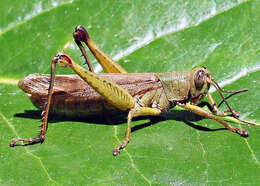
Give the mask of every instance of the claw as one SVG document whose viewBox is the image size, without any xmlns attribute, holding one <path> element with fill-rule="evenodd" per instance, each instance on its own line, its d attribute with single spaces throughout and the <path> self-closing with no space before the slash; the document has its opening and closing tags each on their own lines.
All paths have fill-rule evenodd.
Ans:
<svg viewBox="0 0 260 186">
<path fill-rule="evenodd" d="M 239 118 L 240 115 L 237 111 L 233 110 L 232 114 L 235 118 Z"/>
<path fill-rule="evenodd" d="M 14 144 L 13 142 L 13 140 L 9 145 L 10 147 L 14 147 L 15 142 Z"/>
<path fill-rule="evenodd" d="M 31 138 L 25 139 L 21 138 L 17 138 L 11 141 L 9 145 L 10 147 L 14 147 L 16 143 L 16 142 L 21 141 L 25 143 L 28 143 L 26 144 L 25 145 L 37 143 L 42 143 L 44 141 L 44 137 L 39 137 L 37 138 Z"/>
<path fill-rule="evenodd" d="M 113 154 L 114 156 L 118 156 L 120 154 L 120 150 L 116 149 L 114 151 L 113 149 Z"/>
<path fill-rule="evenodd" d="M 236 130 L 232 131 L 237 133 L 242 137 L 248 137 L 249 136 L 249 132 L 243 129 L 237 128 L 233 128 Z"/>
<path fill-rule="evenodd" d="M 240 131 L 240 135 L 243 137 L 248 137 L 249 136 L 249 132 L 245 130 L 241 129 Z"/>
</svg>

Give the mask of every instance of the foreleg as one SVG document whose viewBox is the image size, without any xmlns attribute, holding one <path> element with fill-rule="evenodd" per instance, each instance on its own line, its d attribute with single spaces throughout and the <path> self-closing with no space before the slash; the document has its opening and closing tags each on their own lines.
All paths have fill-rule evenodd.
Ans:
<svg viewBox="0 0 260 186">
<path fill-rule="evenodd" d="M 231 126 L 226 122 L 220 119 L 211 113 L 203 109 L 202 108 L 195 105 L 186 104 L 182 104 L 178 103 L 179 106 L 192 112 L 198 115 L 208 118 L 216 120 L 218 122 L 223 125 L 229 130 L 231 131 L 239 134 L 243 137 L 247 137 L 248 135 L 248 131 L 244 130 L 245 129 L 235 128 Z"/>
</svg>

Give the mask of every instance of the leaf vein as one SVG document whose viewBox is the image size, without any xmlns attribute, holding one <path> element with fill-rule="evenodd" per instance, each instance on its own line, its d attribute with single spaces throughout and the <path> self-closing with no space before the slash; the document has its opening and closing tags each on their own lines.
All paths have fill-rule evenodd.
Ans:
<svg viewBox="0 0 260 186">
<path fill-rule="evenodd" d="M 118 52 L 117 54 L 112 57 L 115 61 L 119 61 L 120 59 L 125 58 L 150 44 L 164 37 L 165 36 L 179 32 L 193 27 L 197 27 L 204 22 L 205 22 L 213 18 L 218 15 L 222 14 L 233 9 L 246 3 L 250 3 L 252 1 L 250 0 L 245 0 L 236 4 L 232 4 L 231 6 L 224 7 L 214 14 L 208 13 L 210 14 L 206 15 L 201 19 L 194 22 L 191 22 L 179 27 L 169 27 L 163 30 L 158 29 L 158 30 L 159 31 L 155 32 L 157 29 L 149 30 L 147 32 L 141 39 L 127 48 Z"/>
<path fill-rule="evenodd" d="M 206 158 L 205 159 L 206 151 L 202 143 L 201 144 L 200 135 L 199 131 L 196 130 L 196 132 L 198 135 L 198 141 L 202 149 L 202 157 L 205 163 L 206 167 L 206 169 L 204 173 L 205 173 L 206 177 L 206 183 L 209 183 L 208 176 L 208 169 L 209 165 Z"/>
<path fill-rule="evenodd" d="M 15 85 L 17 85 L 19 80 L 15 79 L 8 78 L 0 77 L 0 84 Z"/>
<path fill-rule="evenodd" d="M 41 167 L 47 176 L 49 180 L 57 184 L 57 185 L 61 185 L 61 184 L 52 179 L 43 163 L 40 157 L 37 156 L 31 152 L 25 147 L 24 148 L 25 150 L 27 154 L 28 154 L 38 161 Z M 6 117 L 4 116 L 2 112 L 0 112 L 0 115 L 2 118 L 6 123 L 11 130 L 18 139 L 19 137 L 19 136 L 12 123 L 8 121 Z"/>
<path fill-rule="evenodd" d="M 137 173 L 150 185 L 153 183 L 146 177 L 145 176 L 145 175 L 141 173 L 141 172 L 136 166 L 133 159 L 132 155 L 125 149 L 123 149 L 128 156 L 130 160 L 132 166 Z M 120 143 L 120 141 L 117 134 L 117 126 L 114 126 L 114 134 L 115 132 L 114 136 L 119 143 Z"/>
<path fill-rule="evenodd" d="M 253 159 L 254 159 L 257 165 L 260 166 L 260 164 L 256 156 L 254 151 L 248 142 L 248 140 L 246 139 L 244 139 L 247 146 L 251 154 Z"/>
</svg>

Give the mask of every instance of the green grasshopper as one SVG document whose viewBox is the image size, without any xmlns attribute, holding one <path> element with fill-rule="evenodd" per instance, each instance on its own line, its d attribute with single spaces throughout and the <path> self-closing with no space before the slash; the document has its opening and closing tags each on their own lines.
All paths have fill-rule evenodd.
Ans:
<svg viewBox="0 0 260 186">
<path fill-rule="evenodd" d="M 186 71 L 159 73 L 128 73 L 117 63 L 100 50 L 90 37 L 83 26 L 77 26 L 73 35 L 75 41 L 82 53 L 89 68 L 88 71 L 76 63 L 67 55 L 63 53 L 57 54 L 53 59 L 51 65 L 51 76 L 47 75 L 37 75 L 33 74 L 26 77 L 19 81 L 19 87 L 26 92 L 35 106 L 42 110 L 43 117 L 39 136 L 35 138 L 18 138 L 13 140 L 10 144 L 12 148 L 19 141 L 30 144 L 43 142 L 46 135 L 48 114 L 52 113 L 60 115 L 73 116 L 97 116 L 105 112 L 110 113 L 115 113 L 123 111 L 128 113 L 125 139 L 113 150 L 113 155 L 118 155 L 121 149 L 125 148 L 130 140 L 132 118 L 139 116 L 158 116 L 162 113 L 176 106 L 180 107 L 203 117 L 214 119 L 223 125 L 229 130 L 239 134 L 243 137 L 247 137 L 248 133 L 246 130 L 232 127 L 225 121 L 217 116 L 227 116 L 227 112 L 231 113 L 232 117 L 241 121 L 237 112 L 232 109 L 224 97 L 221 92 L 226 92 L 234 94 L 247 91 L 246 89 L 235 91 L 225 91 L 220 88 L 209 72 L 205 67 L 201 67 Z M 86 44 L 97 60 L 101 65 L 107 74 L 98 74 L 94 73 L 93 68 L 82 44 L 82 42 Z M 220 111 L 209 91 L 210 84 L 214 86 L 229 109 L 228 111 Z M 55 72 L 57 63 L 61 66 L 71 68 L 78 75 L 60 75 L 55 77 Z M 213 112 L 208 111 L 196 105 L 207 95 L 208 96 Z"/>
</svg>

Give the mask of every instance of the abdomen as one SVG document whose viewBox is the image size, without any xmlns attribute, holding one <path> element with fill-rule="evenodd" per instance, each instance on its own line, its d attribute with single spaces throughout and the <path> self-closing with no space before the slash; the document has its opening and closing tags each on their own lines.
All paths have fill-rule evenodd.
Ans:
<svg viewBox="0 0 260 186">
<path fill-rule="evenodd" d="M 53 95 L 50 109 L 50 113 L 59 115 L 64 116 L 75 117 L 79 117 L 94 116 L 102 114 L 115 114 L 121 111 L 107 103 L 103 97 L 101 96 L 77 75 L 57 75 L 55 78 L 54 91 Z M 113 81 L 121 86 L 130 93 L 133 97 L 136 96 L 141 95 L 147 92 L 161 88 L 162 86 L 157 77 L 152 73 L 133 73 L 129 74 L 100 74 L 101 77 Z M 49 75 L 32 74 L 25 77 L 19 81 L 19 87 L 27 94 L 34 105 L 41 110 L 45 107 L 42 106 L 46 103 L 50 78 Z"/>
</svg>

